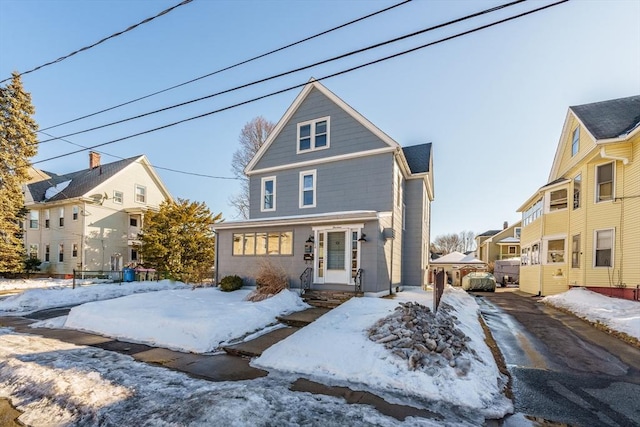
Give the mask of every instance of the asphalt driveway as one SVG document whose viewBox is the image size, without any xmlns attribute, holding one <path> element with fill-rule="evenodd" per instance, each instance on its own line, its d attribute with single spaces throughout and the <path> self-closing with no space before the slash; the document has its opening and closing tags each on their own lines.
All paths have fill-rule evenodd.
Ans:
<svg viewBox="0 0 640 427">
<path fill-rule="evenodd" d="M 539 298 L 522 293 L 515 289 L 500 289 L 494 293 L 475 293 L 484 318 L 502 353 L 512 378 L 516 411 L 533 417 L 576 426 L 623 426 L 640 425 L 640 349 L 597 329 L 578 318 L 544 305 Z"/>
</svg>

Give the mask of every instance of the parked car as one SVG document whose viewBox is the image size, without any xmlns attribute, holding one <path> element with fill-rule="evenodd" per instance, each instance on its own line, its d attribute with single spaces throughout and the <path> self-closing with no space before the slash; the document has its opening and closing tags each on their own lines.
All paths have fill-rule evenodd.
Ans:
<svg viewBox="0 0 640 427">
<path fill-rule="evenodd" d="M 494 292 L 496 288 L 496 280 L 493 274 L 485 272 L 471 272 L 462 278 L 462 288 L 467 291 L 485 291 Z"/>
</svg>

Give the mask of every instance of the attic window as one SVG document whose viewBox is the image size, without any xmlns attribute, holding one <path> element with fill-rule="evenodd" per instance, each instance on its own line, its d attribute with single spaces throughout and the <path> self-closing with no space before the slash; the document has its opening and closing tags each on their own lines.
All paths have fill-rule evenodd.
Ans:
<svg viewBox="0 0 640 427">
<path fill-rule="evenodd" d="M 139 185 L 135 185 L 135 201 L 141 203 L 146 203 L 146 187 Z"/>
<path fill-rule="evenodd" d="M 330 139 L 329 134 L 330 123 L 329 116 L 314 120 L 300 123 L 298 123 L 297 129 L 297 152 L 300 153 L 329 148 Z"/>
<path fill-rule="evenodd" d="M 579 149 L 579 127 L 576 127 L 576 128 L 573 133 L 572 142 L 572 157 L 576 155 L 578 153 Z"/>
<path fill-rule="evenodd" d="M 117 204 L 122 204 L 123 202 L 123 192 L 121 191 L 114 190 L 113 195 L 113 202 Z"/>
</svg>

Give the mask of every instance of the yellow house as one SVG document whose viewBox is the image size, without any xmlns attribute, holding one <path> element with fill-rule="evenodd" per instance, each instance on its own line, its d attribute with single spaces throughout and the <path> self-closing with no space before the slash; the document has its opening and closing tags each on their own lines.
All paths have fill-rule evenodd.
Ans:
<svg viewBox="0 0 640 427">
<path fill-rule="evenodd" d="M 640 300 L 640 96 L 624 98 L 570 107 L 567 114 L 547 184 L 543 186 L 517 210 L 522 213 L 520 289 L 531 294 L 550 295 L 566 291 L 572 286 L 583 286 L 602 294 Z"/>
<path fill-rule="evenodd" d="M 520 244 L 521 220 L 509 226 L 505 221 L 502 230 L 489 230 L 476 236 L 476 250 L 477 258 L 487 264 L 494 261 L 520 257 Z"/>
</svg>

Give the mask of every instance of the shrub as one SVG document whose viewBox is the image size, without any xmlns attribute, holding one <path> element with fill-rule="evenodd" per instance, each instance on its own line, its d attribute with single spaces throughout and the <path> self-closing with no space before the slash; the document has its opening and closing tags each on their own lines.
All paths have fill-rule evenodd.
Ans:
<svg viewBox="0 0 640 427">
<path fill-rule="evenodd" d="M 243 279 L 236 275 L 232 276 L 227 276 L 222 279 L 219 286 L 222 291 L 229 292 L 237 290 L 243 287 Z"/>
<path fill-rule="evenodd" d="M 285 271 L 281 267 L 277 267 L 266 261 L 260 265 L 256 278 L 256 290 L 247 297 L 247 300 L 257 302 L 265 299 L 278 293 L 284 289 L 288 288 L 288 277 Z"/>
</svg>

